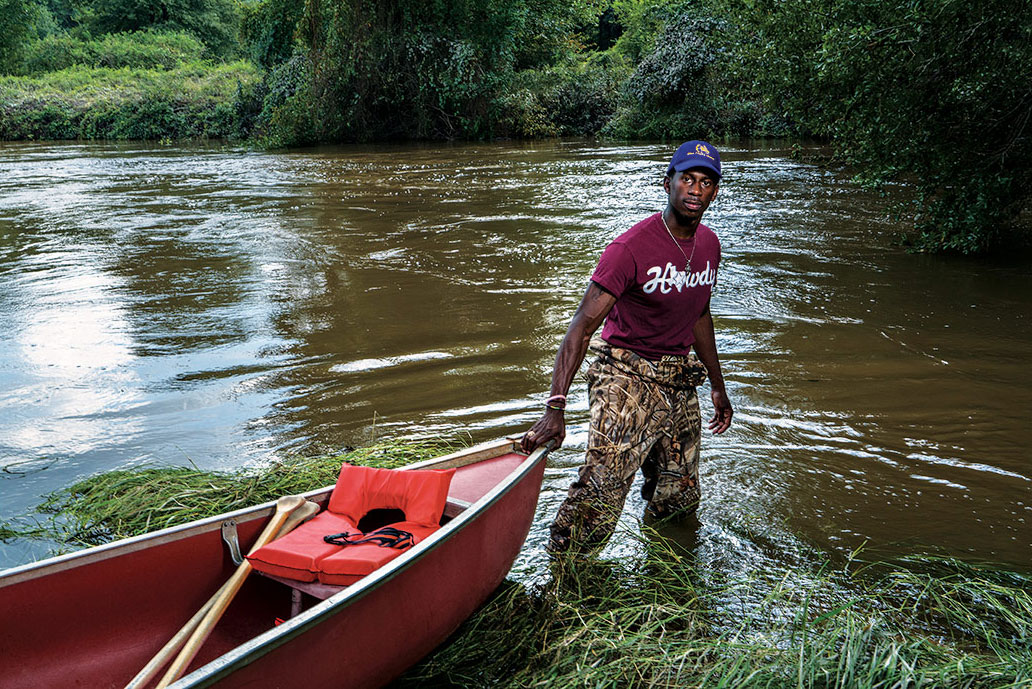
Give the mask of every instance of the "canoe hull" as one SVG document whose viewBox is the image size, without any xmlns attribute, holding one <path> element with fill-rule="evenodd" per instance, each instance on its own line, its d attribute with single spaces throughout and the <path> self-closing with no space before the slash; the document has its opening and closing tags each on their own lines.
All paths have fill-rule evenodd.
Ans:
<svg viewBox="0 0 1032 689">
<path fill-rule="evenodd" d="M 279 583 L 252 575 L 190 670 L 174 687 L 374 687 L 386 684 L 445 640 L 502 582 L 525 539 L 533 519 L 544 468 L 544 451 L 525 458 L 509 448 L 457 474 L 453 490 L 477 499 L 432 536 L 376 572 L 326 600 L 312 603 L 300 614 L 274 627 L 274 619 L 290 616 L 290 589 Z M 0 574 L 0 687 L 123 687 L 187 618 L 211 596 L 235 568 L 221 539 L 220 524 L 232 517 L 243 545 L 254 541 L 272 510 L 265 506 L 117 543 Z M 494 483 L 484 495 L 477 494 L 476 481 Z M 312 493 L 314 499 L 326 501 L 328 490 Z"/>
<path fill-rule="evenodd" d="M 286 689 L 296 687 L 328 689 L 378 687 L 388 683 L 439 645 L 488 598 L 505 578 L 529 531 L 537 503 L 544 467 L 543 460 L 532 467 L 525 479 L 512 487 L 485 510 L 410 566 L 386 577 L 361 595 L 338 601 L 331 598 L 310 611 L 313 619 L 290 622 L 299 628 L 277 647 L 255 640 L 253 653 L 245 653 L 206 674 L 184 678 L 186 686 L 226 688 L 263 687 Z"/>
</svg>

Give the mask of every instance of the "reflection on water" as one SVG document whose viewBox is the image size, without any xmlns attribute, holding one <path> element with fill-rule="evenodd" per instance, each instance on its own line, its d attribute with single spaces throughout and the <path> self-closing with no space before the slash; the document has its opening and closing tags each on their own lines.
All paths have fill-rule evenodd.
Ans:
<svg viewBox="0 0 1032 689">
<path fill-rule="evenodd" d="M 386 435 L 462 434 L 476 442 L 520 431 L 537 418 L 555 351 L 600 251 L 611 238 L 664 203 L 659 182 L 671 146 L 542 142 L 443 146 L 345 147 L 270 154 L 220 147 L 7 144 L 0 147 L 0 451 L 0 519 L 23 513 L 45 493 L 96 471 L 153 462 L 224 468 L 262 462 L 278 452 L 328 450 Z M 707 220 L 723 240 L 724 258 L 714 309 L 728 384 L 737 412 L 731 432 L 704 445 L 704 500 L 697 527 L 663 527 L 709 562 L 739 569 L 807 547 L 844 554 L 866 542 L 873 553 L 938 552 L 1026 566 L 1032 553 L 1032 471 L 1026 457 L 1032 434 L 1023 418 L 1032 407 L 1032 276 L 1026 265 L 904 255 L 895 247 L 880 197 L 856 190 L 844 175 L 792 161 L 777 145 L 727 146 L 727 177 Z M 528 575 L 542 570 L 545 529 L 577 467 L 586 439 L 587 390 L 579 377 L 572 393 L 566 446 L 552 456 L 535 528 L 516 568 Z M 0 566 L 10 566 L 45 554 L 45 545 L 14 541 L 0 546 Z M 626 511 L 630 530 L 643 505 L 633 489 Z M 616 538 L 610 553 L 634 552 L 634 538 Z"/>
</svg>

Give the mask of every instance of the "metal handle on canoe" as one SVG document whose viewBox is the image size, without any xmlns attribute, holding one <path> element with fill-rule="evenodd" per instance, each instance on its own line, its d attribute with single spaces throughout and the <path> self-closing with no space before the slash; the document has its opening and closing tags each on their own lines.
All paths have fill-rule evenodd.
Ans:
<svg viewBox="0 0 1032 689">
<path fill-rule="evenodd" d="M 233 563 L 237 566 L 241 565 L 243 561 L 243 557 L 240 549 L 235 520 L 227 520 L 221 524 L 221 535 L 223 540 L 229 549 Z"/>
</svg>

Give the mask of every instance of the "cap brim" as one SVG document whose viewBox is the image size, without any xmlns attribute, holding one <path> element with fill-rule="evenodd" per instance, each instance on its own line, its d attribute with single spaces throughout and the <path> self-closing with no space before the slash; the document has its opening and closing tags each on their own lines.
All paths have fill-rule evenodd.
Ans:
<svg viewBox="0 0 1032 689">
<path fill-rule="evenodd" d="M 695 158 L 681 162 L 676 165 L 672 166 L 672 171 L 679 172 L 690 169 L 704 169 L 714 174 L 718 179 L 722 178 L 721 173 L 713 163 L 704 159 Z"/>
</svg>

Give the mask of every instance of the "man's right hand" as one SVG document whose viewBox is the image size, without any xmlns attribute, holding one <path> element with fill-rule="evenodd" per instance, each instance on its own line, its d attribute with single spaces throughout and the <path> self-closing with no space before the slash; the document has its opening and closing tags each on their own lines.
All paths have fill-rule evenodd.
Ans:
<svg viewBox="0 0 1032 689">
<path fill-rule="evenodd" d="M 556 443 L 554 449 L 559 449 L 565 437 L 565 426 L 564 411 L 556 409 L 548 408 L 545 413 L 523 437 L 520 443 L 521 449 L 527 453 L 555 438 Z"/>
</svg>

